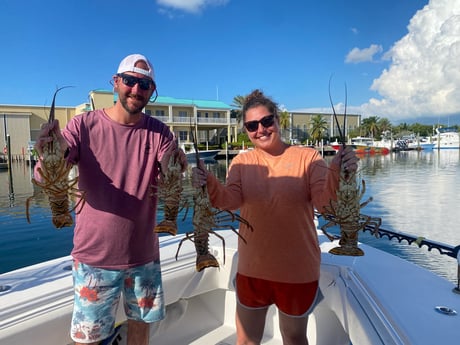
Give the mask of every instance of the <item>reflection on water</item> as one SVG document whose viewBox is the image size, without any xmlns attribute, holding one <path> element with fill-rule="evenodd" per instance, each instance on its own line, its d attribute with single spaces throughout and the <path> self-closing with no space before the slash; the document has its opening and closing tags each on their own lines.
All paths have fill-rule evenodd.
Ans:
<svg viewBox="0 0 460 345">
<path fill-rule="evenodd" d="M 32 173 L 31 168 L 28 164 L 21 162 L 12 162 L 12 186 L 7 170 L 0 170 L 0 227 L 1 231 L 0 246 L 0 273 L 31 264 L 70 254 L 73 228 L 68 228 L 57 231 L 52 224 L 51 213 L 46 198 L 31 182 Z M 30 212 L 31 224 L 26 221 L 26 200 L 35 193 L 36 197 L 30 199 Z M 14 195 L 9 195 L 10 188 L 14 191 Z"/>
<path fill-rule="evenodd" d="M 372 196 L 374 200 L 362 209 L 362 213 L 382 218 L 382 228 L 392 230 L 405 232 L 455 246 L 460 244 L 460 234 L 457 230 L 457 204 L 460 191 L 460 167 L 459 150 L 443 150 L 439 151 L 415 152 L 417 151 L 394 153 L 384 156 L 363 156 L 360 165 L 360 175 L 366 182 L 365 198 Z M 8 198 L 9 186 L 7 171 L 0 171 L 0 227 L 2 236 L 0 242 L 0 273 L 22 266 L 69 254 L 71 249 L 73 228 L 55 229 L 51 221 L 51 213 L 45 197 L 41 193 L 30 201 L 31 224 L 27 223 L 25 215 L 25 200 L 38 190 L 30 182 L 31 175 L 30 166 L 16 162 L 13 166 L 14 194 L 13 202 Z M 456 260 L 444 255 L 439 255 L 435 249 L 433 253 L 427 251 L 426 247 L 419 248 L 414 245 L 401 244 L 386 238 L 376 239 L 367 233 L 359 233 L 361 241 L 419 264 L 456 283 L 457 272 Z M 227 168 L 225 161 L 206 163 L 206 168 L 224 182 Z M 193 191 L 189 182 L 190 170 L 185 175 L 184 190 L 186 195 L 191 195 Z M 179 222 L 179 232 L 191 231 L 192 227 L 189 221 Z M 163 215 L 159 211 L 158 218 Z"/>
<path fill-rule="evenodd" d="M 368 156 L 361 159 L 361 176 L 366 182 L 366 196 L 372 196 L 374 200 L 362 209 L 362 213 L 382 218 L 382 228 L 404 232 L 454 246 L 460 245 L 460 233 L 457 229 L 457 205 L 460 188 L 459 180 L 460 176 L 460 155 L 459 150 L 424 151 L 412 151 L 396 153 L 384 156 Z M 360 239 L 368 244 L 393 253 L 430 269 L 456 283 L 457 275 L 457 267 L 456 260 L 444 255 L 438 255 L 437 249 L 430 253 L 425 246 L 419 249 L 415 244 L 409 247 L 405 241 L 401 244 L 395 240 L 375 239 L 367 234 L 360 234 Z"/>
<path fill-rule="evenodd" d="M 11 186 L 7 170 L 0 170 L 0 229 L 1 233 L 0 244 L 0 273 L 69 254 L 72 247 L 73 227 L 57 229 L 53 226 L 50 208 L 46 196 L 39 192 L 42 190 L 31 183 L 32 173 L 31 167 L 24 163 L 12 163 L 12 174 L 13 186 Z M 224 182 L 226 171 L 225 161 L 206 163 L 206 167 Z M 193 191 L 190 182 L 191 165 L 184 177 L 184 193 L 190 200 Z M 186 220 L 178 224 L 180 232 L 193 231 L 190 220 L 192 212 L 188 212 Z M 33 195 L 35 195 L 30 201 L 29 210 L 31 224 L 26 221 L 26 200 Z M 162 218 L 161 206 L 158 215 L 158 219 Z M 10 188 L 13 187 L 14 194 L 10 197 Z M 179 217 L 186 213 L 184 209 Z"/>
<path fill-rule="evenodd" d="M 459 179 L 460 175 L 459 150 L 443 150 L 441 151 L 421 152 L 411 151 L 380 157 L 367 158 L 362 160 L 362 174 L 367 183 L 368 188 L 367 194 L 374 196 L 374 201 L 365 208 L 378 212 L 383 219 L 385 224 L 392 228 L 455 245 L 460 244 L 460 235 L 456 230 L 456 206 L 460 189 Z"/>
</svg>

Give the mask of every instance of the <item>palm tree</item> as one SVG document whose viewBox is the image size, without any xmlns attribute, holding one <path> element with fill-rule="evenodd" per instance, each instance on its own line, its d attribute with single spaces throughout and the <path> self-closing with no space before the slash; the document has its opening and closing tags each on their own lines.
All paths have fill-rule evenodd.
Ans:
<svg viewBox="0 0 460 345">
<path fill-rule="evenodd" d="M 286 130 L 288 130 L 290 125 L 290 121 L 289 114 L 286 110 L 282 111 L 279 111 L 279 120 L 280 128 L 283 134 L 286 134 Z"/>
<path fill-rule="evenodd" d="M 370 135 L 372 138 L 376 138 L 377 135 L 379 131 L 378 123 L 379 121 L 379 117 L 375 116 L 371 116 L 371 117 L 363 119 L 362 121 L 362 125 L 363 127 L 366 131 L 366 135 Z"/>
<path fill-rule="evenodd" d="M 390 121 L 386 118 L 383 118 L 379 120 L 377 124 L 379 129 L 380 134 L 383 135 L 390 133 L 392 133 L 393 129 Z"/>
<path fill-rule="evenodd" d="M 236 108 L 232 110 L 232 114 L 234 115 L 239 125 L 242 120 L 242 115 L 243 115 L 241 110 L 242 108 L 246 97 L 244 96 L 238 95 L 234 97 L 233 101 L 232 106 Z"/>
<path fill-rule="evenodd" d="M 279 112 L 279 119 L 280 127 L 285 130 L 289 128 L 290 123 L 289 114 L 286 110 Z"/>
<path fill-rule="evenodd" d="M 324 134 L 327 130 L 327 122 L 323 117 L 323 116 L 319 114 L 314 116 L 313 116 L 310 123 L 311 129 L 311 136 L 314 143 L 320 142 L 324 138 Z"/>
</svg>

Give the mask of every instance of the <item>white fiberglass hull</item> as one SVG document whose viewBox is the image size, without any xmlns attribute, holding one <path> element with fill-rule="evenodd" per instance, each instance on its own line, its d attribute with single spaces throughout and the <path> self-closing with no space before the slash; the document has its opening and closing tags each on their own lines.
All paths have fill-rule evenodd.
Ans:
<svg viewBox="0 0 460 345">
<path fill-rule="evenodd" d="M 309 320 L 308 335 L 310 344 L 373 344 L 418 344 L 458 344 L 459 338 L 460 316 L 439 313 L 435 308 L 441 306 L 451 310 L 460 311 L 460 295 L 452 294 L 452 284 L 428 271 L 401 259 L 365 245 L 360 245 L 366 254 L 362 257 L 346 257 L 329 254 L 328 250 L 337 245 L 328 241 L 323 235 L 319 234 L 322 256 L 320 287 L 324 297 L 315 309 Z M 173 345 L 190 344 L 235 344 L 234 314 L 236 301 L 232 282 L 238 258 L 236 250 L 237 238 L 232 231 L 218 231 L 225 239 L 225 265 L 223 259 L 222 242 L 211 234 L 211 249 L 221 263 L 220 269 L 208 268 L 198 274 L 195 269 L 195 251 L 192 243 L 187 242 L 182 246 L 177 262 L 175 258 L 178 244 L 184 235 L 161 238 L 161 259 L 167 311 L 165 320 L 151 326 L 151 344 Z M 16 345 L 35 344 L 51 344 L 62 345 L 72 343 L 68 334 L 72 309 L 72 280 L 70 271 L 71 257 L 65 257 L 0 275 L 0 285 L 12 287 L 7 291 L 0 293 L 0 344 Z M 271 307 L 267 320 L 263 344 L 283 344 L 278 329 L 277 311 Z M 124 322 L 124 314 L 119 310 L 119 322 Z M 122 332 L 122 345 L 126 335 Z"/>
</svg>

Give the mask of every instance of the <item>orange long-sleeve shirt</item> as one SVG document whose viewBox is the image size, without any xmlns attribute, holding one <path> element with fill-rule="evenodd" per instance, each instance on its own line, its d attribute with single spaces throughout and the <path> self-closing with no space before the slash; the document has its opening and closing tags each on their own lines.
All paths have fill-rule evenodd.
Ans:
<svg viewBox="0 0 460 345">
<path fill-rule="evenodd" d="M 320 262 L 320 253 L 314 218 L 314 208 L 319 210 L 333 198 L 338 184 L 339 167 L 332 164 L 329 168 L 318 152 L 314 149 L 291 146 L 280 156 L 271 156 L 259 149 L 240 154 L 233 158 L 228 174 L 226 184 L 222 185 L 214 176 L 208 175 L 207 186 L 212 205 L 221 209 L 235 210 L 240 209 L 240 215 L 252 225 L 253 231 L 241 223 L 240 233 L 247 242 L 239 241 L 239 251 L 238 272 L 247 276 L 274 281 L 290 283 L 304 283 L 319 280 Z"/>
</svg>

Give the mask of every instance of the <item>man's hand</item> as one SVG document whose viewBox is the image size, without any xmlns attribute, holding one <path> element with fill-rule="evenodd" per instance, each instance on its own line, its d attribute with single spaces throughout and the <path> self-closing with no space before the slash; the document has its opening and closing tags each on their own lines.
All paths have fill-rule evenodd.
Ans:
<svg viewBox="0 0 460 345">
<path fill-rule="evenodd" d="M 54 140 L 54 138 L 57 138 L 61 150 L 63 155 L 67 149 L 68 145 L 65 139 L 62 135 L 60 130 L 59 121 L 54 119 L 51 123 L 44 123 L 42 126 L 34 147 L 41 157 L 43 154 L 43 147 Z"/>
<path fill-rule="evenodd" d="M 164 153 L 164 154 L 160 162 L 161 168 L 161 170 L 164 174 L 168 169 L 169 162 L 171 158 L 172 157 L 176 157 L 175 158 L 181 167 L 181 173 L 185 172 L 188 162 L 187 164 L 187 159 L 185 154 L 182 149 L 179 148 L 175 145 L 171 145 L 170 149 Z"/>
</svg>

